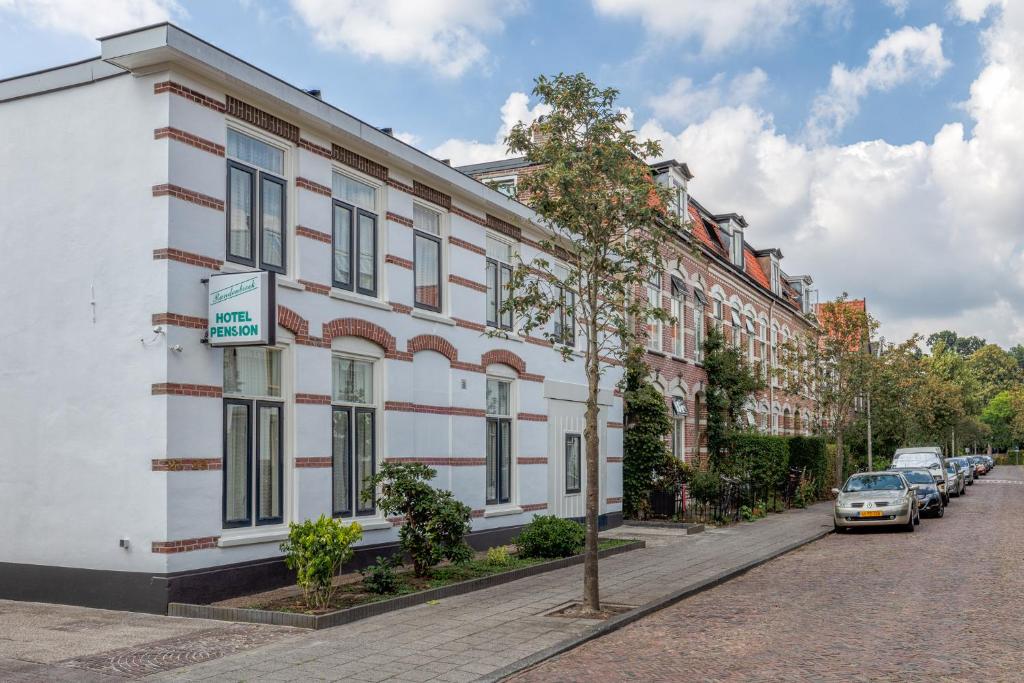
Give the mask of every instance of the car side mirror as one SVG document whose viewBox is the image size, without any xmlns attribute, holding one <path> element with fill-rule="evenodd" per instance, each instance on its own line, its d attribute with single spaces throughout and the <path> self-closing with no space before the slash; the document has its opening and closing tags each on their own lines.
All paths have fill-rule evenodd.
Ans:
<svg viewBox="0 0 1024 683">
<path fill-rule="evenodd" d="M 910 490 L 916 492 L 920 490 L 920 486 L 917 484 L 913 484 L 910 486 Z"/>
<path fill-rule="evenodd" d="M 831 493 L 835 495 L 839 495 L 840 494 L 840 490 L 837 488 L 832 488 L 831 491 Z"/>
</svg>

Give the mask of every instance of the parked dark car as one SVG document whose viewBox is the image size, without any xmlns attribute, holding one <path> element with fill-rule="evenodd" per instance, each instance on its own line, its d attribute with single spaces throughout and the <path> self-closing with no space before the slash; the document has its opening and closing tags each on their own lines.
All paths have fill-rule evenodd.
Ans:
<svg viewBox="0 0 1024 683">
<path fill-rule="evenodd" d="M 930 516 L 940 518 L 944 516 L 945 504 L 933 476 L 929 470 L 908 468 L 894 470 L 902 473 L 909 483 L 917 486 L 916 495 L 921 516 Z"/>
<path fill-rule="evenodd" d="M 987 465 L 981 456 L 970 456 L 969 459 L 975 468 L 975 472 L 976 476 L 986 475 L 988 471 Z"/>
</svg>

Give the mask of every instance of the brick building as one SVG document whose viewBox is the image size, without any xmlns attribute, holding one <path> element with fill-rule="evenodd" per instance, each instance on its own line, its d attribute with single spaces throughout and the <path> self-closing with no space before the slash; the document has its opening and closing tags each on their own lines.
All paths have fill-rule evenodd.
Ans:
<svg viewBox="0 0 1024 683">
<path fill-rule="evenodd" d="M 739 346 L 768 380 L 766 389 L 758 393 L 748 405 L 747 421 L 762 432 L 782 435 L 811 433 L 813 411 L 810 397 L 787 393 L 773 368 L 778 369 L 780 349 L 790 340 L 816 332 L 812 318 L 812 278 L 806 275 L 790 276 L 782 268 L 782 252 L 777 248 L 755 249 L 745 238 L 749 225 L 740 213 L 712 213 L 689 194 L 689 183 L 694 177 L 687 165 L 673 160 L 650 165 L 655 180 L 672 190 L 673 201 L 670 210 L 683 217 L 688 227 L 662 252 L 667 269 L 649 282 L 646 294 L 649 301 L 656 298 L 676 322 L 649 321 L 646 359 L 654 385 L 663 393 L 673 421 L 672 452 L 687 462 L 707 456 L 703 400 L 706 375 L 700 362 L 705 331 L 713 325 L 722 331 L 727 342 Z M 461 170 L 514 197 L 518 175 L 531 172 L 528 160 L 517 158 L 465 166 Z"/>
<path fill-rule="evenodd" d="M 0 200 L 7 267 L 0 272 L 5 340 L 0 346 L 4 446 L 0 451 L 0 495 L 5 513 L 0 529 L 0 596 L 162 612 L 168 602 L 220 597 L 287 581 L 279 548 L 291 522 L 326 514 L 363 524 L 358 562 L 395 547 L 398 528 L 358 492 L 382 461 L 423 462 L 439 470 L 435 485 L 451 490 L 473 510 L 472 542 L 480 548 L 507 540 L 538 513 L 581 519 L 584 513 L 583 421 L 587 388 L 582 363 L 566 363 L 544 340 L 520 335 L 496 312 L 501 280 L 516 252 L 533 259 L 543 235 L 530 209 L 388 134 L 171 25 L 163 24 L 102 38 L 100 57 L 0 82 L 0 126 L 11 134 L 1 137 Z M 214 346 L 211 279 L 236 276 L 267 281 L 269 340 L 258 345 Z M 600 392 L 601 524 L 616 525 L 622 517 L 622 404 L 611 372 Z M 509 332 L 505 340 L 486 335 L 489 328 Z"/>
</svg>

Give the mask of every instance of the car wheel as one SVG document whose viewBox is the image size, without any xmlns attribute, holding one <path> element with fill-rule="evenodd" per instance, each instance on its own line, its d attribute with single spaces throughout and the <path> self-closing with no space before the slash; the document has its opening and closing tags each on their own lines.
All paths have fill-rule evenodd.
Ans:
<svg viewBox="0 0 1024 683">
<path fill-rule="evenodd" d="M 919 525 L 921 522 L 921 515 L 919 510 L 914 516 L 914 520 L 913 520 L 915 525 Z"/>
<path fill-rule="evenodd" d="M 944 515 L 945 509 L 943 506 L 939 506 L 939 507 L 935 513 L 935 517 L 938 518 L 942 518 Z"/>
<path fill-rule="evenodd" d="M 838 535 L 838 534 L 842 534 L 846 532 L 848 530 L 844 527 L 842 527 L 838 525 L 838 524 L 834 522 L 834 533 Z"/>
<path fill-rule="evenodd" d="M 909 532 L 914 532 L 915 528 L 914 514 L 912 513 L 906 525 L 904 525 L 904 531 Z M 919 512 L 918 515 L 919 518 Z"/>
</svg>

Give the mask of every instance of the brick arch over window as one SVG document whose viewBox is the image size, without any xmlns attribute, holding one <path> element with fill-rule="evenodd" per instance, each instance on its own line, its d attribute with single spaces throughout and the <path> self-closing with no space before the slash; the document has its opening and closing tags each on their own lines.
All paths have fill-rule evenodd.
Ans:
<svg viewBox="0 0 1024 683">
<path fill-rule="evenodd" d="M 412 354 L 426 350 L 434 351 L 444 356 L 452 363 L 457 362 L 458 358 L 458 353 L 456 348 L 450 342 L 439 336 L 430 334 L 423 334 L 412 338 L 407 341 L 407 351 Z"/>
<path fill-rule="evenodd" d="M 526 374 L 526 363 L 519 355 L 507 350 L 491 350 L 481 355 L 481 365 L 486 369 L 487 366 L 497 363 L 503 364 L 512 368 L 521 375 Z"/>
<path fill-rule="evenodd" d="M 293 310 L 282 305 L 278 305 L 277 310 L 277 323 L 297 336 L 308 336 L 309 330 L 309 322 L 303 318 Z"/>
<path fill-rule="evenodd" d="M 396 355 L 396 344 L 395 337 L 389 333 L 382 327 L 374 323 L 359 318 L 342 318 L 323 323 L 323 335 L 325 343 L 329 345 L 334 338 L 344 336 L 359 337 L 375 343 L 382 347 L 387 355 L 392 356 Z"/>
</svg>

